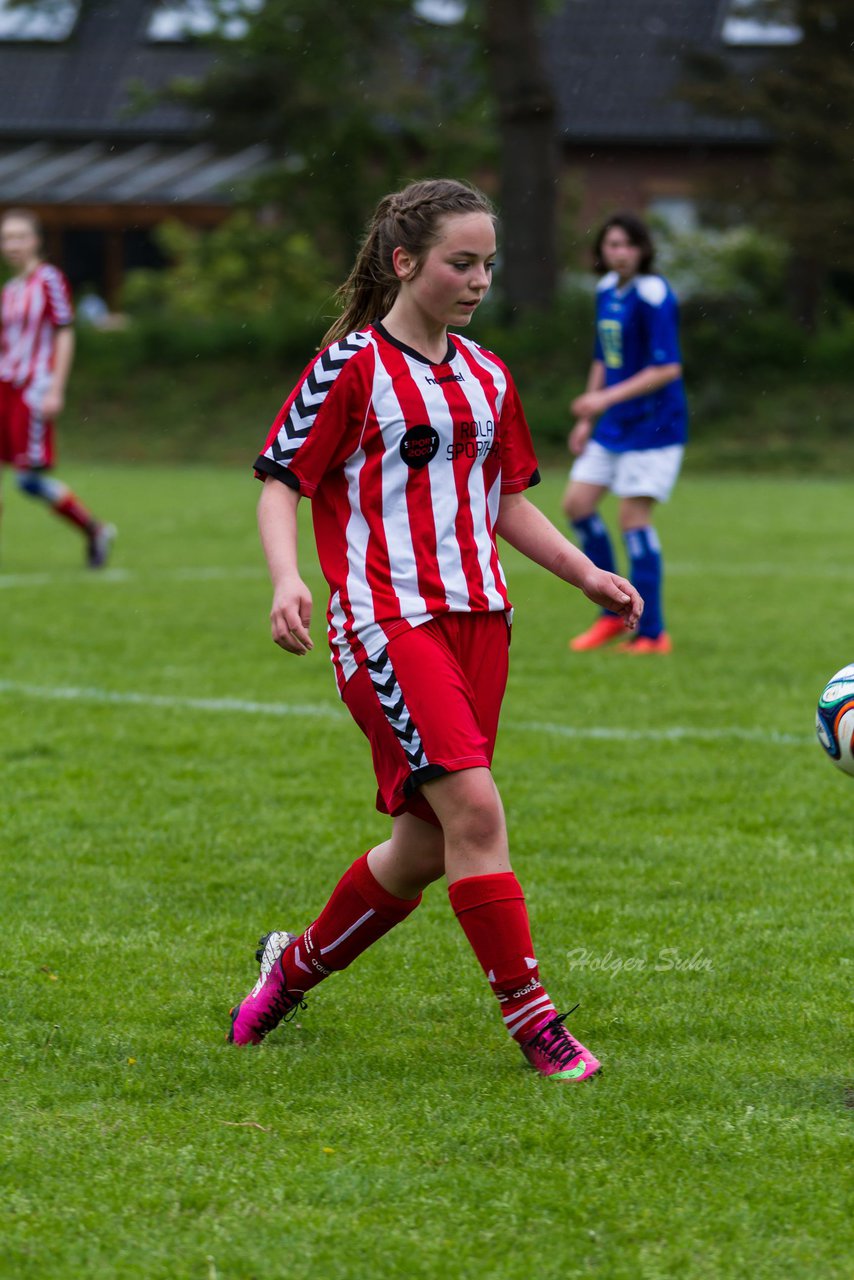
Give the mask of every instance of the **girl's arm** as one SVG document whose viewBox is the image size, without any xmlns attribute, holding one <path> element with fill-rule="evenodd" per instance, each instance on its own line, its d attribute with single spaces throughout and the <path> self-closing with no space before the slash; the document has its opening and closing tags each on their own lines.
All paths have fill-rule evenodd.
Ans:
<svg viewBox="0 0 854 1280">
<path fill-rule="evenodd" d="M 51 419 L 58 415 L 64 407 L 66 386 L 72 365 L 75 347 L 75 335 L 72 327 L 64 326 L 56 330 L 54 354 L 54 362 L 51 381 L 42 399 L 41 411 L 45 418 Z"/>
<path fill-rule="evenodd" d="M 578 413 L 575 406 L 585 399 L 587 394 L 601 391 L 605 383 L 605 366 L 602 360 L 594 359 L 589 370 L 585 394 L 574 401 L 572 407 L 577 419 L 568 437 L 568 444 L 570 452 L 576 455 L 582 453 L 592 433 L 593 425 L 593 416 Z"/>
<path fill-rule="evenodd" d="M 495 531 L 521 553 L 559 578 L 582 590 L 593 602 L 619 615 L 628 629 L 636 626 L 643 611 L 643 601 L 633 586 L 624 578 L 597 568 L 590 559 L 559 532 L 543 513 L 520 493 L 502 495 Z"/>
<path fill-rule="evenodd" d="M 312 608 L 311 594 L 299 574 L 297 559 L 297 509 L 300 499 L 300 493 L 275 478 L 266 478 L 258 505 L 258 519 L 260 535 L 274 589 L 271 617 L 272 638 L 283 649 L 301 656 L 313 648 L 309 632 Z"/>
<path fill-rule="evenodd" d="M 572 410 L 578 417 L 597 417 L 615 404 L 650 394 L 683 376 L 681 363 L 668 363 L 670 364 L 648 366 L 632 376 L 605 389 L 589 390 L 575 400 L 572 405 Z"/>
</svg>

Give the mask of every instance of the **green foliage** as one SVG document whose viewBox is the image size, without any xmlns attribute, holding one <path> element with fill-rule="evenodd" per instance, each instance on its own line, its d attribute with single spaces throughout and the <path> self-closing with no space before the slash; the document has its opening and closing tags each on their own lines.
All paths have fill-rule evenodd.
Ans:
<svg viewBox="0 0 854 1280">
<path fill-rule="evenodd" d="M 419 19 L 410 0 L 373 0 L 372 4 L 342 5 L 332 0 L 292 0 L 288 4 L 268 3 L 246 17 L 246 35 L 239 41 L 216 37 L 217 61 L 203 83 L 174 85 L 172 93 L 208 114 L 212 136 L 223 145 L 243 145 L 265 139 L 272 147 L 278 161 L 254 189 L 254 201 L 275 203 L 288 226 L 307 227 L 341 268 L 348 265 L 371 208 L 380 196 L 412 176 L 468 176 L 491 158 L 493 143 L 477 43 L 467 42 L 457 27 L 436 27 Z"/>
<path fill-rule="evenodd" d="M 149 317 L 113 334 L 80 328 L 78 358 L 70 386 L 62 434 L 80 457 L 186 461 L 195 460 L 251 462 L 274 415 L 320 341 L 333 312 L 331 303 L 318 314 L 276 314 L 248 323 L 234 315 L 211 321 Z M 810 336 L 784 311 L 750 307 L 736 300 L 696 298 L 683 306 L 683 348 L 691 417 L 691 464 L 704 468 L 795 469 L 831 474 L 854 467 L 850 406 L 850 353 L 854 344 L 854 315 L 845 312 Z M 541 458 L 564 457 L 571 397 L 583 388 L 591 355 L 593 303 L 591 294 L 573 289 L 548 317 L 530 316 L 508 328 L 497 309 L 480 314 L 470 336 L 500 355 L 514 373 Z"/>
<path fill-rule="evenodd" d="M 315 654 L 298 662 L 274 647 L 268 634 L 269 587 L 254 524 L 256 486 L 244 471 L 135 467 L 69 468 L 74 489 L 120 526 L 114 572 L 85 574 L 80 542 L 40 507 L 6 490 L 2 564 L 0 894 L 3 905 L 0 1258 L 2 1280 L 320 1280 L 476 1280 L 659 1280 L 850 1280 L 853 1218 L 844 1200 L 850 1172 L 850 1037 L 839 1003 L 849 979 L 851 801 L 853 784 L 824 759 L 812 732 L 815 699 L 827 678 L 853 656 L 838 622 L 850 585 L 850 484 L 684 479 L 660 517 L 674 655 L 661 661 L 566 653 L 565 639 L 593 613 L 581 596 L 509 551 L 503 556 L 517 613 L 495 774 L 508 814 L 514 865 L 526 889 L 542 977 L 562 1009 L 582 1001 L 569 1025 L 606 1065 L 601 1079 L 585 1087 L 549 1084 L 526 1071 L 438 883 L 410 921 L 313 994 L 306 1010 L 255 1051 L 225 1046 L 228 1009 L 253 983 L 252 949 L 262 929 L 305 927 L 351 859 L 386 835 L 388 823 L 374 811 L 369 748 L 338 702 L 322 639 L 324 591 L 303 509 L 303 571 L 315 597 Z M 549 474 L 534 496 L 550 516 L 558 511 L 562 476 Z"/>
<path fill-rule="evenodd" d="M 326 264 L 308 235 L 262 224 L 247 210 L 240 210 L 214 229 L 202 232 L 176 220 L 163 223 L 156 230 L 156 240 L 171 264 L 166 270 L 139 270 L 130 273 L 125 283 L 122 306 L 129 314 L 144 317 L 169 315 L 177 321 L 210 321 L 230 315 L 246 322 L 268 317 L 280 306 L 314 312 L 334 287 L 326 276 Z"/>
<path fill-rule="evenodd" d="M 696 299 L 701 304 L 733 303 L 752 307 L 779 308 L 785 300 L 786 276 L 789 259 L 789 249 L 781 238 L 751 225 L 743 225 L 726 228 L 703 227 L 690 231 L 676 231 L 663 221 L 655 224 L 656 266 L 668 279 L 682 302 Z"/>
<path fill-rule="evenodd" d="M 690 77 L 682 92 L 697 107 L 710 114 L 752 119 L 764 125 L 773 144 L 770 177 L 762 169 L 753 196 L 763 219 L 793 249 L 795 260 L 791 288 L 793 309 L 808 329 L 817 321 L 822 293 L 830 271 L 854 273 L 854 223 L 849 215 L 854 199 L 854 167 L 851 163 L 850 121 L 854 115 L 854 68 L 850 54 L 854 43 L 854 9 L 847 0 L 758 0 L 754 7 L 761 15 L 796 22 L 802 32 L 800 41 L 751 61 L 749 75 L 716 57 L 689 55 L 686 65 Z"/>
<path fill-rule="evenodd" d="M 757 310 L 730 300 L 710 301 L 696 299 L 685 308 L 683 354 L 687 374 L 700 385 L 711 376 L 720 378 L 733 388 L 745 383 L 755 386 L 758 380 L 767 381 L 770 375 L 779 380 L 784 369 L 789 379 L 804 368 L 811 343 L 808 337 L 786 312 Z"/>
</svg>

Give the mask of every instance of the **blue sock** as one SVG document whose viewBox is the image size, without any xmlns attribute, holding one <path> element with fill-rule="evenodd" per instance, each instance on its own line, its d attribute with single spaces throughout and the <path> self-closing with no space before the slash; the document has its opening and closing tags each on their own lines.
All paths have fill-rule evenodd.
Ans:
<svg viewBox="0 0 854 1280">
<path fill-rule="evenodd" d="M 624 536 L 630 563 L 629 578 L 644 600 L 644 610 L 638 629 L 638 636 L 656 638 L 664 629 L 661 599 L 662 575 L 662 561 L 660 544 L 655 530 L 651 525 L 643 528 L 627 531 Z"/>
<path fill-rule="evenodd" d="M 44 500 L 53 506 L 68 494 L 67 487 L 53 477 L 46 475 L 41 470 L 26 470 L 18 473 L 17 484 L 20 490 L 29 496 Z"/>
<path fill-rule="evenodd" d="M 572 522 L 572 526 L 578 536 L 583 551 L 598 568 L 611 572 L 616 572 L 616 568 L 611 539 L 606 525 L 599 515 L 595 512 L 586 518 Z M 603 613 L 611 613 L 603 609 Z"/>
</svg>

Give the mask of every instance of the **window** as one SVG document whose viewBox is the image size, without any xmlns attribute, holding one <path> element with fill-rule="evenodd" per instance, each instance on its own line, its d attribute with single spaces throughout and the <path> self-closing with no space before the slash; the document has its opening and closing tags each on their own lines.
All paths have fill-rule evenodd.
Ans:
<svg viewBox="0 0 854 1280">
<path fill-rule="evenodd" d="M 424 20 L 437 25 L 454 25 L 462 21 L 466 13 L 466 3 L 462 0 L 414 0 L 413 7 L 416 14 Z"/>
<path fill-rule="evenodd" d="M 156 42 L 179 42 L 217 32 L 229 39 L 241 39 L 247 32 L 246 16 L 260 11 L 265 0 L 157 0 L 152 9 L 146 30 L 147 39 Z M 413 9 L 420 18 L 434 24 L 448 26 L 457 24 L 466 16 L 466 0 L 413 0 Z M 38 0 L 39 3 L 53 4 L 54 0 Z M 9 0 L 0 0 L 1 6 Z"/>
<path fill-rule="evenodd" d="M 802 32 L 796 21 L 794 0 L 726 0 L 721 35 L 723 42 L 731 46 L 781 46 L 798 44 L 802 37 Z"/>
<path fill-rule="evenodd" d="M 229 39 L 241 39 L 247 32 L 247 16 L 259 11 L 265 0 L 161 0 L 153 8 L 146 31 L 147 39 L 157 42 L 179 42 L 217 32 Z"/>
<path fill-rule="evenodd" d="M 79 0 L 31 0 L 25 3 L 12 3 L 8 0 L 0 0 L 0 41 L 28 41 L 56 43 L 65 41 L 70 35 L 78 18 L 80 6 Z"/>
<path fill-rule="evenodd" d="M 699 222 L 697 204 L 694 198 L 688 196 L 668 195 L 660 195 L 650 199 L 647 205 L 648 214 L 663 223 L 673 232 L 680 234 L 690 233 L 697 230 Z"/>
</svg>

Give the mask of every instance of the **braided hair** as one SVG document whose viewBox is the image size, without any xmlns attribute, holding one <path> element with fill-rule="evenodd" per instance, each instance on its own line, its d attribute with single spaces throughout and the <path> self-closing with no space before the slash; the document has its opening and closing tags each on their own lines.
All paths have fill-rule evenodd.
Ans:
<svg viewBox="0 0 854 1280">
<path fill-rule="evenodd" d="M 395 248 L 402 246 L 418 263 L 410 278 L 417 274 L 426 253 L 440 237 L 440 219 L 449 214 L 483 213 L 495 220 L 495 211 L 489 199 L 474 186 L 451 179 L 430 179 L 411 183 L 401 191 L 385 196 L 376 207 L 351 273 L 335 295 L 343 311 L 324 337 L 323 344 L 327 345 L 387 314 L 395 300 L 401 282 L 394 270 L 393 255 Z"/>
</svg>

